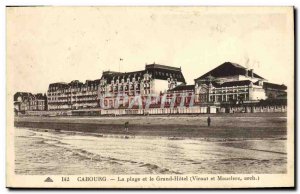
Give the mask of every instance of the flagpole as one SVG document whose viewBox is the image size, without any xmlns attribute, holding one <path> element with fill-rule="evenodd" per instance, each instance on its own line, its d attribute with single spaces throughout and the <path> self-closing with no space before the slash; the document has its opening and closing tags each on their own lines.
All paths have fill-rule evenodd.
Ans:
<svg viewBox="0 0 300 194">
<path fill-rule="evenodd" d="M 120 67 L 121 61 L 123 61 L 123 59 L 121 57 L 119 60 L 119 72 L 121 72 Z"/>
</svg>

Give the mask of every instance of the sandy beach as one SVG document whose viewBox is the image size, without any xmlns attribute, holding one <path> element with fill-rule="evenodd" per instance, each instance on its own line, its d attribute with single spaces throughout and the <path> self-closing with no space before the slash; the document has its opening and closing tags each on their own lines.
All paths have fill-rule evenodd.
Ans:
<svg viewBox="0 0 300 194">
<path fill-rule="evenodd" d="M 109 134 L 124 134 L 124 123 L 128 121 L 129 123 L 129 134 L 134 135 L 151 136 L 184 137 L 207 138 L 224 138 L 228 139 L 241 138 L 249 139 L 274 138 L 286 138 L 287 130 L 287 122 L 286 113 L 256 113 L 252 114 L 220 114 L 202 115 L 154 116 L 142 116 L 120 117 L 15 117 L 15 127 L 37 128 L 37 130 L 48 129 L 70 131 L 77 131 L 90 133 Z M 207 126 L 207 117 L 210 116 L 212 121 L 210 127 Z"/>
<path fill-rule="evenodd" d="M 16 173 L 37 175 L 44 174 L 169 174 L 206 173 L 211 174 L 234 173 L 286 173 L 287 153 L 286 149 L 287 119 L 285 113 L 266 113 L 262 114 L 225 114 L 201 115 L 153 116 L 109 117 L 15 117 Z M 129 122 L 129 134 L 124 131 L 124 122 Z M 210 127 L 207 126 L 207 116 L 211 117 L 212 122 Z"/>
</svg>

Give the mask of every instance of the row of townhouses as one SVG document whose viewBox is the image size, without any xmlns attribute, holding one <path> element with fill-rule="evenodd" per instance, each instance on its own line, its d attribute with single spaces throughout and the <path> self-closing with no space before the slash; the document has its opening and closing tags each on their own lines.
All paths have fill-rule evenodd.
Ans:
<svg viewBox="0 0 300 194">
<path fill-rule="evenodd" d="M 67 83 L 59 82 L 50 84 L 46 95 L 26 93 L 16 93 L 14 97 L 15 105 L 15 111 L 28 111 L 47 110 L 51 111 L 68 110 L 106 110 L 115 109 L 132 112 L 133 110 L 140 111 L 147 107 L 155 109 L 156 113 L 164 113 L 165 110 L 159 108 L 164 108 L 191 107 L 200 111 L 201 107 L 207 107 L 214 106 L 218 108 L 228 105 L 256 103 L 263 100 L 280 101 L 286 103 L 287 95 L 287 87 L 283 85 L 272 83 L 255 73 L 253 69 L 249 69 L 235 63 L 226 62 L 195 79 L 193 85 L 187 85 L 181 69 L 174 67 L 156 64 L 145 65 L 145 70 L 130 72 L 123 72 L 105 71 L 100 79 L 94 80 L 88 80 L 84 83 L 77 80 Z"/>
<path fill-rule="evenodd" d="M 39 94 L 34 94 L 26 92 L 17 92 L 14 96 L 14 110 L 20 112 L 25 113 L 25 111 L 40 111 L 47 110 L 47 98 L 46 94 L 38 93 Z"/>
</svg>

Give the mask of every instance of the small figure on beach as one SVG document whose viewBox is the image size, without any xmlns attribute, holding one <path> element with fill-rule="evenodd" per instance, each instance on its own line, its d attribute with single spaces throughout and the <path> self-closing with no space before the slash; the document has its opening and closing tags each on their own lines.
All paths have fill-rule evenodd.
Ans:
<svg viewBox="0 0 300 194">
<path fill-rule="evenodd" d="M 125 132 L 128 132 L 128 128 L 129 122 L 127 122 L 129 121 L 125 122 L 124 126 L 125 130 Z"/>
<path fill-rule="evenodd" d="M 208 127 L 210 127 L 211 120 L 210 116 L 208 116 L 207 121 Z"/>
</svg>

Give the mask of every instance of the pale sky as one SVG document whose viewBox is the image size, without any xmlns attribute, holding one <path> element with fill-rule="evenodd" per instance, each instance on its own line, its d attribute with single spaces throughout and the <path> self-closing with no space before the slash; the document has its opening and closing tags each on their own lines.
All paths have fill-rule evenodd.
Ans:
<svg viewBox="0 0 300 194">
<path fill-rule="evenodd" d="M 234 62 L 254 69 L 254 72 L 274 83 L 290 85 L 293 81 L 293 32 L 291 8 L 250 8 L 184 7 L 180 8 L 172 7 L 139 7 L 37 7 L 33 8 L 24 7 L 22 8 L 7 8 L 7 64 L 9 77 L 8 81 L 12 81 L 12 91 L 37 92 L 46 92 L 49 84 L 55 82 L 69 82 L 73 80 L 78 80 L 84 82 L 88 79 L 100 79 L 102 71 L 109 70 L 118 71 L 120 58 L 124 59 L 121 63 L 121 71 L 135 71 L 144 69 L 145 64 L 155 63 L 177 67 L 181 67 L 186 80 L 190 84 L 194 84 L 193 80 L 210 70 L 227 61 Z"/>
</svg>

